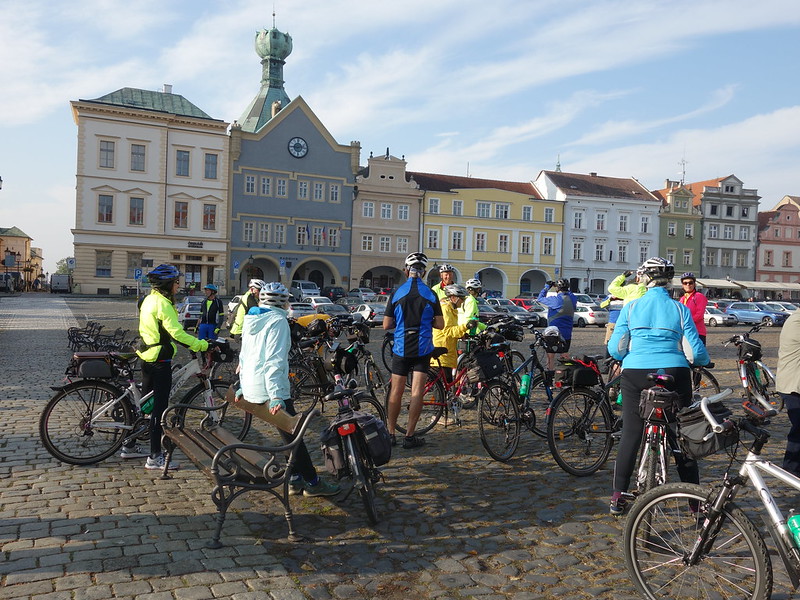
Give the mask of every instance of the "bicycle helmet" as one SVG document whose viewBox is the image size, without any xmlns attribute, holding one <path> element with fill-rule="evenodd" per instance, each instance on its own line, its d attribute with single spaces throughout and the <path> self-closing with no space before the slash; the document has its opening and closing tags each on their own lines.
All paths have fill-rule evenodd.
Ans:
<svg viewBox="0 0 800 600">
<path fill-rule="evenodd" d="M 447 263 L 443 263 L 439 268 L 439 273 L 450 272 L 455 272 L 455 270 L 453 266 Z"/>
<path fill-rule="evenodd" d="M 444 290 L 447 296 L 456 296 L 462 298 L 466 297 L 468 294 L 467 289 L 463 286 L 459 284 L 450 284 L 452 285 L 445 286 Z"/>
<path fill-rule="evenodd" d="M 696 281 L 696 277 L 694 273 L 692 272 L 686 272 L 681 275 L 681 281 L 682 283 L 684 279 L 691 279 L 692 281 Z"/>
<path fill-rule="evenodd" d="M 556 326 L 547 326 L 542 333 L 545 350 L 550 353 L 556 353 L 563 352 L 565 342 Z"/>
<path fill-rule="evenodd" d="M 642 263 L 637 273 L 641 271 L 641 276 L 645 278 L 643 282 L 649 287 L 660 286 L 664 286 L 672 280 L 674 276 L 674 267 L 673 263 L 661 257 L 651 257 Z"/>
<path fill-rule="evenodd" d="M 419 252 L 415 252 L 408 255 L 405 260 L 404 263 L 405 268 L 410 269 L 414 269 L 420 271 L 426 270 L 428 260 L 427 256 L 423 253 Z"/>
<path fill-rule="evenodd" d="M 289 300 L 289 293 L 283 284 L 276 282 L 271 282 L 262 286 L 259 293 L 259 302 L 261 306 L 272 306 L 280 308 L 285 307 Z"/>
<path fill-rule="evenodd" d="M 556 282 L 556 286 L 559 291 L 564 291 L 569 290 L 570 286 L 569 281 L 565 279 L 561 278 L 563 279 L 558 279 Z"/>
<path fill-rule="evenodd" d="M 254 278 L 250 280 L 248 284 L 248 288 L 253 288 L 262 289 L 266 284 L 263 280 Z"/>
<path fill-rule="evenodd" d="M 151 271 L 147 273 L 147 278 L 152 282 L 172 281 L 180 277 L 181 274 L 177 268 L 170 264 L 160 264 Z"/>
<path fill-rule="evenodd" d="M 209 283 L 204 286 L 204 289 L 210 290 L 216 293 L 218 290 L 217 286 Z"/>
<path fill-rule="evenodd" d="M 465 282 L 465 286 L 468 290 L 471 289 L 482 289 L 482 284 L 480 280 L 476 278 L 471 278 L 473 279 L 470 279 Z"/>
</svg>

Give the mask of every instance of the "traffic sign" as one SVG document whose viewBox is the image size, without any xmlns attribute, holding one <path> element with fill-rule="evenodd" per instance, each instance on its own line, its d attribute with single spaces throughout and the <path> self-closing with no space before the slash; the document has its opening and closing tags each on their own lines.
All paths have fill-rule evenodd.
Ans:
<svg viewBox="0 0 800 600">
<path fill-rule="evenodd" d="M 233 262 L 233 266 L 234 270 L 238 270 L 240 266 L 240 261 L 238 260 L 234 260 Z"/>
<path fill-rule="evenodd" d="M 66 259 L 66 266 L 70 269 L 74 269 L 76 264 L 76 262 L 74 257 L 70 257 Z"/>
<path fill-rule="evenodd" d="M 136 280 L 140 280 L 142 276 L 142 269 L 138 268 L 134 270 L 134 279 Z"/>
<path fill-rule="evenodd" d="M 286 263 L 285 259 L 281 258 L 279 260 L 279 264 L 280 268 L 285 268 L 286 264 Z"/>
</svg>

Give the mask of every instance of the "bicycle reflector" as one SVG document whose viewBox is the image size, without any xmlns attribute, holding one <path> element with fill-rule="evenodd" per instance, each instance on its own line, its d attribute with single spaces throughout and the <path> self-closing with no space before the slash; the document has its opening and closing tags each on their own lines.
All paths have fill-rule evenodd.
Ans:
<svg viewBox="0 0 800 600">
<path fill-rule="evenodd" d="M 345 436 L 352 434 L 356 431 L 356 423 L 345 423 L 337 427 L 337 430 L 340 435 Z"/>
</svg>

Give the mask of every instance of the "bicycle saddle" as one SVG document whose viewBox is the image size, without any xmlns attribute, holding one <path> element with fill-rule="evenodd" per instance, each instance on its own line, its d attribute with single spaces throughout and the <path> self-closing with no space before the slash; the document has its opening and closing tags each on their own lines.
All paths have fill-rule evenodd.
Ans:
<svg viewBox="0 0 800 600">
<path fill-rule="evenodd" d="M 443 355 L 448 353 L 448 349 L 445 347 L 435 347 L 433 352 L 432 353 L 432 358 L 437 358 Z"/>
</svg>

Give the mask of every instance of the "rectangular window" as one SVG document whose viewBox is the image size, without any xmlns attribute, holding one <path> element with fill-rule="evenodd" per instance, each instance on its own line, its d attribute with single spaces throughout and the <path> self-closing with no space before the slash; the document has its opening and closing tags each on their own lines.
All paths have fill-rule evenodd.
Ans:
<svg viewBox="0 0 800 600">
<path fill-rule="evenodd" d="M 542 237 L 542 253 L 549 256 L 553 254 L 553 246 L 554 242 L 553 238 L 549 236 Z"/>
<path fill-rule="evenodd" d="M 329 196 L 330 202 L 335 203 L 339 203 L 339 196 L 340 186 L 337 184 L 329 184 Z"/>
<path fill-rule="evenodd" d="M 640 245 L 639 250 L 639 263 L 643 263 L 648 259 L 650 254 L 649 251 L 649 246 L 645 245 Z"/>
<path fill-rule="evenodd" d="M 706 253 L 706 266 L 716 266 L 717 258 L 717 254 L 716 250 L 708 249 Z"/>
<path fill-rule="evenodd" d="M 323 227 L 316 226 L 312 228 L 312 245 L 318 247 L 323 245 Z"/>
<path fill-rule="evenodd" d="M 718 225 L 714 224 L 710 225 L 709 226 L 709 237 L 710 239 L 714 239 L 718 238 Z"/>
<path fill-rule="evenodd" d="M 691 239 L 693 238 L 694 228 L 694 224 L 692 223 L 686 223 L 685 226 L 685 230 L 684 234 L 686 238 Z"/>
<path fill-rule="evenodd" d="M 545 208 L 544 211 L 544 222 L 549 223 L 555 222 L 554 221 L 554 208 Z"/>
<path fill-rule="evenodd" d="M 668 235 L 671 236 L 675 236 L 676 234 L 676 223 L 674 222 L 668 222 Z"/>
<path fill-rule="evenodd" d="M 648 233 L 649 229 L 649 225 L 650 221 L 649 216 L 641 216 L 641 226 L 640 233 Z"/>
<path fill-rule="evenodd" d="M 726 205 L 725 208 L 725 216 L 729 217 L 733 217 L 734 213 L 734 207 L 732 206 Z"/>
<path fill-rule="evenodd" d="M 327 230 L 328 246 L 331 247 L 339 247 L 339 228 L 332 227 Z"/>
<path fill-rule="evenodd" d="M 218 177 L 218 155 L 216 154 L 206 153 L 204 156 L 204 175 L 205 179 L 216 180 Z"/>
<path fill-rule="evenodd" d="M 667 260 L 668 260 L 674 264 L 675 262 L 675 250 L 673 249 L 668 249 L 666 255 Z"/>
<path fill-rule="evenodd" d="M 773 266 L 773 251 L 767 249 L 764 253 L 764 266 Z"/>
<path fill-rule="evenodd" d="M 391 251 L 391 238 L 388 236 L 381 236 L 379 239 L 379 251 L 382 252 L 387 253 Z"/>
<path fill-rule="evenodd" d="M 619 244 L 618 247 L 618 262 L 623 263 L 627 263 L 627 251 L 628 247 L 627 244 Z"/>
<path fill-rule="evenodd" d="M 732 252 L 729 250 L 723 250 L 721 256 L 721 266 L 726 267 L 732 266 Z"/>
<path fill-rule="evenodd" d="M 190 152 L 186 150 L 176 150 L 176 167 L 175 176 L 189 176 L 190 156 Z"/>
<path fill-rule="evenodd" d="M 683 253 L 683 265 L 686 266 L 691 266 L 692 262 L 693 255 L 692 251 L 684 250 Z"/>
<path fill-rule="evenodd" d="M 144 198 L 132 197 L 129 200 L 129 225 L 143 225 Z"/>
<path fill-rule="evenodd" d="M 574 241 L 572 245 L 572 260 L 583 260 L 583 243 L 579 241 Z"/>
<path fill-rule="evenodd" d="M 111 269 L 112 263 L 112 251 L 105 251 L 95 250 L 96 260 L 96 268 L 95 277 L 111 277 L 112 275 Z"/>
<path fill-rule="evenodd" d="M 482 232 L 475 232 L 475 251 L 482 252 L 486 251 L 486 234 Z"/>
<path fill-rule="evenodd" d="M 480 218 L 489 218 L 490 216 L 491 205 L 487 202 L 476 202 L 476 216 Z"/>
<path fill-rule="evenodd" d="M 251 221 L 244 221 L 243 224 L 243 234 L 242 238 L 244 242 L 249 243 L 254 242 L 254 237 L 255 223 Z"/>
<path fill-rule="evenodd" d="M 183 229 L 188 228 L 188 202 L 182 201 L 176 201 L 174 204 L 174 227 Z"/>
<path fill-rule="evenodd" d="M 723 231 L 723 239 L 727 240 L 731 240 L 734 239 L 734 227 L 731 225 L 725 225 Z"/>
<path fill-rule="evenodd" d="M 389 203 L 381 203 L 381 219 L 388 220 L 392 219 L 392 205 Z"/>
<path fill-rule="evenodd" d="M 525 221 L 532 221 L 533 219 L 533 207 L 531 206 L 523 206 L 522 209 L 522 220 Z"/>
<path fill-rule="evenodd" d="M 439 249 L 439 230 L 428 230 L 428 248 L 433 249 Z"/>
<path fill-rule="evenodd" d="M 409 204 L 400 204 L 397 208 L 398 220 L 409 220 L 410 208 Z"/>
<path fill-rule="evenodd" d="M 789 251 L 784 251 L 782 257 L 782 266 L 785 267 L 792 267 L 791 252 Z"/>
<path fill-rule="evenodd" d="M 781 237 L 781 230 L 779 227 L 775 227 L 777 228 L 774 228 L 774 237 Z"/>
<path fill-rule="evenodd" d="M 397 253 L 407 254 L 409 246 L 409 238 L 405 237 L 397 237 Z"/>
<path fill-rule="evenodd" d="M 509 204 L 495 204 L 495 218 L 504 220 L 509 218 Z"/>
<path fill-rule="evenodd" d="M 369 201 L 365 201 L 362 205 L 362 217 L 367 218 L 374 218 L 374 202 Z"/>
<path fill-rule="evenodd" d="M 742 207 L 741 208 L 741 217 L 744 218 L 748 218 L 749 216 L 749 207 L 744 206 Z"/>
<path fill-rule="evenodd" d="M 532 254 L 531 243 L 532 239 L 530 235 L 522 235 L 520 239 L 520 252 L 523 254 Z"/>
<path fill-rule="evenodd" d="M 136 269 L 140 269 L 142 267 L 143 253 L 139 252 L 127 252 L 127 266 L 126 279 L 134 279 Z"/>
<path fill-rule="evenodd" d="M 503 253 L 508 253 L 509 249 L 509 234 L 499 234 L 498 239 L 498 252 Z"/>
<path fill-rule="evenodd" d="M 606 231 L 606 213 L 598 213 L 596 216 L 596 230 L 601 231 Z"/>
<path fill-rule="evenodd" d="M 739 229 L 739 240 L 745 241 L 749 240 L 749 227 L 745 226 L 741 226 Z"/>
<path fill-rule="evenodd" d="M 115 142 L 111 141 L 100 141 L 100 145 L 99 166 L 102 168 L 114 168 L 115 154 Z"/>
<path fill-rule="evenodd" d="M 365 252 L 373 252 L 373 235 L 362 235 L 361 244 L 361 250 Z"/>
<path fill-rule="evenodd" d="M 298 191 L 297 194 L 298 199 L 302 200 L 306 200 L 309 198 L 308 193 L 309 192 L 308 181 L 298 181 L 297 188 Z"/>
<path fill-rule="evenodd" d="M 439 214 L 440 202 L 440 198 L 429 198 L 428 207 L 428 212 L 431 214 Z"/>
<path fill-rule="evenodd" d="M 258 243 L 269 243 L 269 237 L 270 223 L 260 222 L 258 226 Z"/>
<path fill-rule="evenodd" d="M 109 195 L 100 195 L 98 201 L 98 223 L 113 223 L 113 196 Z"/>
<path fill-rule="evenodd" d="M 628 215 L 620 215 L 619 220 L 619 232 L 623 233 L 628 232 Z"/>
<path fill-rule="evenodd" d="M 131 144 L 131 171 L 143 172 L 145 169 L 145 146 L 141 144 Z"/>
<path fill-rule="evenodd" d="M 738 251 L 736 254 L 736 267 L 747 267 L 747 260 L 749 255 L 748 251 Z"/>
<path fill-rule="evenodd" d="M 315 182 L 314 187 L 314 195 L 313 197 L 314 201 L 324 201 L 324 183 Z"/>
<path fill-rule="evenodd" d="M 583 229 L 583 214 L 582 210 L 574 213 L 573 220 L 573 225 L 574 229 Z"/>
<path fill-rule="evenodd" d="M 709 207 L 709 214 L 713 216 L 719 215 L 718 214 L 718 205 L 714 204 L 710 204 Z"/>
<path fill-rule="evenodd" d="M 307 225 L 296 225 L 296 244 L 300 246 L 305 246 L 308 242 L 308 233 Z"/>
<path fill-rule="evenodd" d="M 604 260 L 605 248 L 604 244 L 600 243 L 595 243 L 595 249 L 594 258 L 595 262 L 603 262 Z"/>
<path fill-rule="evenodd" d="M 271 182 L 271 177 L 261 177 L 261 195 L 268 196 L 271 194 L 272 186 L 271 187 L 272 180 Z"/>
<path fill-rule="evenodd" d="M 734 185 L 727 184 L 723 186 L 724 193 L 734 193 L 735 189 Z"/>
<path fill-rule="evenodd" d="M 459 250 L 457 251 L 463 250 L 463 231 L 452 231 L 452 240 L 451 249 L 454 250 Z"/>
<path fill-rule="evenodd" d="M 462 216 L 463 212 L 463 201 L 461 200 L 453 200 L 453 206 L 452 204 L 453 209 L 452 212 L 454 216 Z"/>
<path fill-rule="evenodd" d="M 282 224 L 275 224 L 274 227 L 274 243 L 279 244 L 284 244 L 286 239 L 285 230 L 286 232 L 286 226 Z"/>
<path fill-rule="evenodd" d="M 277 187 L 277 196 L 282 197 L 287 197 L 287 179 L 277 179 L 276 185 Z"/>
<path fill-rule="evenodd" d="M 255 176 L 251 175 L 245 175 L 245 188 L 244 193 L 249 195 L 255 194 L 255 184 L 256 180 Z"/>
<path fill-rule="evenodd" d="M 204 204 L 203 211 L 203 230 L 208 231 L 212 231 L 216 230 L 217 206 L 212 204 Z"/>
</svg>

